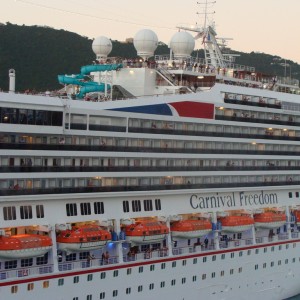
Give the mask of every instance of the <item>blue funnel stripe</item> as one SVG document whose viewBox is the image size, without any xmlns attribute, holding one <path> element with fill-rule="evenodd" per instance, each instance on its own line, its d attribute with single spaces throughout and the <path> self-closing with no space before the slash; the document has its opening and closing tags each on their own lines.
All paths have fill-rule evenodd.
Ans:
<svg viewBox="0 0 300 300">
<path fill-rule="evenodd" d="M 122 111 L 136 113 L 152 114 L 157 115 L 161 115 L 172 116 L 172 112 L 168 105 L 166 104 L 159 104 L 155 105 L 148 105 L 131 107 L 119 108 L 114 109 L 110 109 L 108 110 Z"/>
</svg>

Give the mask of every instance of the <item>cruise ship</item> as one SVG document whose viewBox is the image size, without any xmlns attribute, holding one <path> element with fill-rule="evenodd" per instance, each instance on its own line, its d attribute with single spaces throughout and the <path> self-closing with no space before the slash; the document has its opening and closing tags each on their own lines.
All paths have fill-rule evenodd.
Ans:
<svg viewBox="0 0 300 300">
<path fill-rule="evenodd" d="M 103 36 L 96 38 L 92 44 L 96 59 L 75 74 L 57 76 L 63 88 L 57 93 L 36 94 L 15 92 L 16 72 L 9 69 L 10 83 L 9 91 L 0 93 L 0 287 L 1 299 L 87 300 L 106 299 L 129 300 L 265 299 L 282 300 L 300 293 L 300 130 L 300 82 L 289 77 L 283 78 L 258 72 L 254 68 L 235 64 L 233 54 L 223 53 L 214 25 L 204 26 L 180 26 L 170 41 L 170 52 L 165 55 L 153 55 L 158 43 L 157 34 L 148 29 L 138 31 L 133 40 L 140 60 L 108 57 L 113 47 L 110 39 Z M 195 46 L 195 37 L 202 41 L 205 58 L 191 56 Z"/>
</svg>

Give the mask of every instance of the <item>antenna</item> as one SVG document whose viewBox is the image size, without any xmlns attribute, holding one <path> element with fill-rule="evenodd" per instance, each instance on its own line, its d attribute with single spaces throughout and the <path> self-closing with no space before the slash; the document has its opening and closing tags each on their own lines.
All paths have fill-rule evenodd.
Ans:
<svg viewBox="0 0 300 300">
<path fill-rule="evenodd" d="M 212 7 L 216 2 L 216 1 L 209 2 L 208 0 L 204 1 L 206 2 L 197 2 L 198 5 L 204 5 L 203 12 L 200 12 L 202 13 L 197 12 L 198 15 L 204 15 L 204 29 L 206 28 L 208 16 L 210 14 L 214 14 L 215 12 L 216 11 L 210 12 L 208 12 L 208 9 Z"/>
</svg>

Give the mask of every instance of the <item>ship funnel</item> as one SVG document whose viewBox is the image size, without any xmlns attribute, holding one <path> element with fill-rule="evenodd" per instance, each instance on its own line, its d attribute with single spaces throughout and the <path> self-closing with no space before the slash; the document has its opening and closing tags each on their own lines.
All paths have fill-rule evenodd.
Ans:
<svg viewBox="0 0 300 300">
<path fill-rule="evenodd" d="M 9 93 L 15 93 L 15 71 L 14 69 L 10 69 L 9 72 Z"/>
</svg>

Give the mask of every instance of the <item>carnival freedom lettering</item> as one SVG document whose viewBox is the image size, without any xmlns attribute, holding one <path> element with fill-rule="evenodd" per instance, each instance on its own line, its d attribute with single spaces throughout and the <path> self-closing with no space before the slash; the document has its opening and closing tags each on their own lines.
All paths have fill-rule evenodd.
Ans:
<svg viewBox="0 0 300 300">
<path fill-rule="evenodd" d="M 211 196 L 200 196 L 195 194 L 191 195 L 190 200 L 190 204 L 193 209 L 201 209 L 224 208 L 243 207 L 247 207 L 262 205 L 271 205 L 278 204 L 278 197 L 276 193 L 265 193 L 262 191 L 259 193 L 249 193 L 245 194 L 245 192 L 234 193 L 226 194 L 221 195 L 217 193 Z"/>
</svg>

